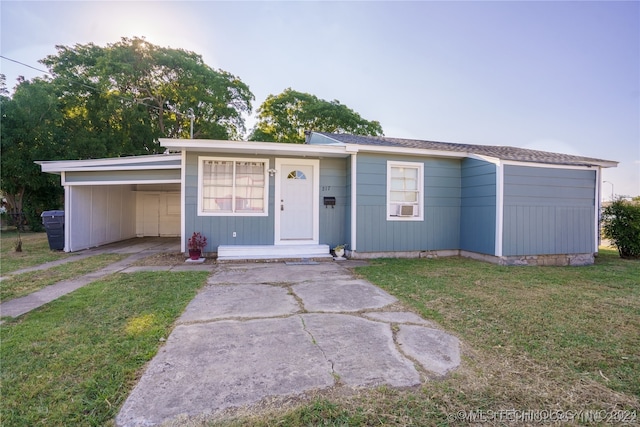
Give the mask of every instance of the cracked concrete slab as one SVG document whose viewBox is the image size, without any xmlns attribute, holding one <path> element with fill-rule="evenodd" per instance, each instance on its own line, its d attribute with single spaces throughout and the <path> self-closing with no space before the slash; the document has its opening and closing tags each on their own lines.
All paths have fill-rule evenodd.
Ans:
<svg viewBox="0 0 640 427">
<path fill-rule="evenodd" d="M 304 319 L 305 329 L 313 336 L 314 340 L 322 350 L 328 360 L 332 362 L 334 371 L 342 383 L 352 387 L 365 386 L 375 386 L 385 384 L 398 387 L 415 385 L 420 383 L 420 377 L 412 362 L 402 356 L 395 346 L 390 325 L 361 318 L 356 316 L 341 314 L 305 314 L 300 316 Z"/>
<path fill-rule="evenodd" d="M 290 295 L 287 288 L 278 286 L 252 284 L 242 285 L 206 286 L 189 304 L 180 318 L 179 323 L 221 319 L 228 318 L 241 318 L 274 317 L 296 313 L 301 309 L 294 297 Z"/>
<path fill-rule="evenodd" d="M 305 309 L 309 311 L 328 312 L 349 312 L 360 311 L 366 309 L 372 309 L 381 308 L 390 304 L 397 302 L 397 299 L 379 288 L 363 280 L 346 280 L 342 279 L 329 282 L 326 278 L 320 281 L 308 282 L 292 286 L 293 291 L 300 297 L 304 304 Z"/>
<path fill-rule="evenodd" d="M 230 265 L 219 269 L 209 278 L 208 284 L 243 283 L 298 283 L 322 279 L 327 280 L 347 279 L 351 277 L 345 269 L 333 263 L 327 262 L 323 262 L 316 265 L 286 265 L 280 262 L 277 265 L 266 263 Z"/>
<path fill-rule="evenodd" d="M 154 425 L 182 415 L 191 416 L 213 414 L 229 407 L 256 403 L 268 395 L 295 395 L 308 390 L 328 387 L 334 384 L 330 364 L 305 330 L 298 315 L 286 318 L 253 320 L 249 321 L 221 321 L 203 324 L 177 326 L 158 355 L 151 361 L 145 373 L 126 401 L 116 419 L 116 424 L 125 427 Z"/>
<path fill-rule="evenodd" d="M 427 321 L 416 314 L 411 312 L 371 312 L 367 313 L 363 313 L 364 316 L 371 319 L 391 323 L 410 323 L 422 325 L 435 326 L 432 322 Z"/>
<path fill-rule="evenodd" d="M 418 365 L 441 376 L 460 363 L 458 340 L 442 331 L 428 328 L 431 324 L 411 312 L 366 312 L 381 309 L 397 302 L 396 298 L 364 280 L 357 280 L 343 267 L 329 263 L 302 266 L 275 263 L 257 265 L 247 264 L 218 266 L 209 282 L 187 307 L 166 343 L 148 366 L 140 381 L 125 403 L 116 419 L 116 425 L 129 427 L 155 425 L 179 420 L 216 418 L 229 408 L 256 404 L 271 397 L 287 397 L 340 385 L 347 387 L 370 387 L 384 384 L 401 387 L 420 384 L 425 378 Z M 399 328 L 394 340 L 391 323 Z"/>
<path fill-rule="evenodd" d="M 445 375 L 449 371 L 457 367 L 460 363 L 459 342 L 457 338 L 441 330 L 412 325 L 400 325 L 397 335 L 397 341 L 404 353 L 418 361 L 424 369 L 435 373 L 441 376 Z"/>
</svg>

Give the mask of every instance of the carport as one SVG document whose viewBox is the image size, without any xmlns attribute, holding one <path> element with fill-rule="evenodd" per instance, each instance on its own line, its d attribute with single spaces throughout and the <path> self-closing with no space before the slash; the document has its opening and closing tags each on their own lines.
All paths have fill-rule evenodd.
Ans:
<svg viewBox="0 0 640 427">
<path fill-rule="evenodd" d="M 65 191 L 65 252 L 76 251 L 136 237 L 180 237 L 181 230 L 181 156 L 172 154 L 154 155 L 91 160 L 47 161 L 39 162 L 43 172 L 59 174 Z"/>
</svg>

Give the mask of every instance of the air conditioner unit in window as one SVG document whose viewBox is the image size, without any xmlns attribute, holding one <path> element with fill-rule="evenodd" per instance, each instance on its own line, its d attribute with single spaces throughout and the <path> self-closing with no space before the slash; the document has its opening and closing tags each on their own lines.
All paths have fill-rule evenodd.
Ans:
<svg viewBox="0 0 640 427">
<path fill-rule="evenodd" d="M 409 217 L 414 216 L 414 214 L 416 206 L 414 205 L 399 205 L 398 208 L 398 216 L 404 216 Z"/>
</svg>

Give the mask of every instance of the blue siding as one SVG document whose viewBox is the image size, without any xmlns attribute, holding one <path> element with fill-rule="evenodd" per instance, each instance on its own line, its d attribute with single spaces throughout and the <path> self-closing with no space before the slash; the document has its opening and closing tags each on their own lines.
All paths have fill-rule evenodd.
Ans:
<svg viewBox="0 0 640 427">
<path fill-rule="evenodd" d="M 506 165 L 504 171 L 504 210 L 503 255 L 509 256 L 581 253 L 595 253 L 595 186 L 596 172 L 591 170 L 579 170 L 516 166 Z"/>
<path fill-rule="evenodd" d="M 460 238 L 459 230 L 460 216 L 460 161 L 452 159 L 420 158 L 401 156 L 393 157 L 360 153 L 357 158 L 357 183 L 358 189 L 357 202 L 357 252 L 413 251 L 430 250 L 458 249 Z M 424 184 L 424 221 L 386 221 L 386 186 L 387 160 L 423 162 L 425 175 Z"/>
<path fill-rule="evenodd" d="M 219 245 L 274 245 L 274 207 L 275 177 L 269 177 L 269 215 L 260 217 L 222 216 L 197 216 L 197 190 L 198 186 L 197 179 L 198 172 L 197 167 L 197 160 L 200 155 L 207 156 L 226 157 L 222 155 L 207 153 L 199 153 L 189 152 L 186 159 L 185 182 L 185 239 L 191 236 L 194 231 L 199 231 L 208 238 L 208 242 L 205 252 L 216 252 Z M 269 167 L 275 167 L 275 158 L 269 158 Z M 235 230 L 237 238 L 232 235 Z"/>
<path fill-rule="evenodd" d="M 197 216 L 197 184 L 197 160 L 199 155 L 221 157 L 226 156 L 209 153 L 198 153 L 188 152 L 186 163 L 185 188 L 185 230 L 187 239 L 195 231 L 201 231 L 208 239 L 208 245 L 205 251 L 216 251 L 219 245 L 270 245 L 274 244 L 275 223 L 274 218 L 275 177 L 269 177 L 269 205 L 268 216 L 256 217 L 228 216 Z M 347 242 L 347 213 L 350 208 L 348 203 L 346 159 L 320 159 L 319 239 L 321 244 L 335 245 Z M 336 197 L 336 208 L 325 208 L 323 202 L 325 196 Z M 270 167 L 275 167 L 275 157 L 269 157 Z M 244 157 L 242 156 L 227 156 L 231 157 Z M 231 233 L 236 232 L 236 237 Z"/>
<path fill-rule="evenodd" d="M 319 244 L 327 244 L 332 247 L 337 245 L 347 243 L 346 229 L 347 225 L 346 220 L 349 207 L 347 203 L 348 198 L 347 187 L 347 164 L 348 160 L 343 158 L 335 159 L 320 159 L 320 170 L 319 235 Z M 336 203 L 335 207 L 324 207 L 324 197 L 336 197 Z"/>
<path fill-rule="evenodd" d="M 496 166 L 491 163 L 474 159 L 466 159 L 462 160 L 461 199 L 460 249 L 475 252 L 493 255 L 495 251 L 496 209 Z"/>
</svg>

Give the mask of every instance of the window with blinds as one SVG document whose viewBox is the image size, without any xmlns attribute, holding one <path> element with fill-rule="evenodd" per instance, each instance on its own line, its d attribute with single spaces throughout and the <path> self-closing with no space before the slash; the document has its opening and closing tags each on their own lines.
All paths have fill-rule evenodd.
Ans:
<svg viewBox="0 0 640 427">
<path fill-rule="evenodd" d="M 221 215 L 266 215 L 268 203 L 268 160 L 264 159 L 257 160 L 201 158 L 199 172 L 200 186 L 199 198 L 200 214 Z"/>
</svg>

